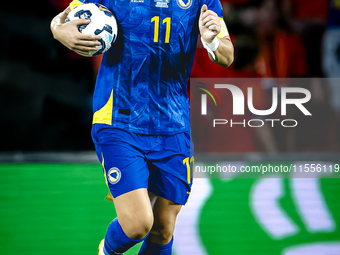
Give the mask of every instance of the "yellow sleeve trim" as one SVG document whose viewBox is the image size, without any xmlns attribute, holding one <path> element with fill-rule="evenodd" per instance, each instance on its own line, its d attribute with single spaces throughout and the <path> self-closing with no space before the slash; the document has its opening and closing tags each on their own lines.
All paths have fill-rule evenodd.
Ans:
<svg viewBox="0 0 340 255">
<path fill-rule="evenodd" d="M 76 7 L 84 3 L 80 2 L 82 1 L 77 0 L 73 0 L 70 4 L 69 7 L 70 5 L 71 10 L 72 10 Z"/>
<path fill-rule="evenodd" d="M 110 125 L 112 124 L 112 120 L 113 102 L 113 91 L 112 89 L 110 97 L 106 104 L 99 110 L 94 113 L 93 118 L 93 124 L 105 124 Z"/>
<path fill-rule="evenodd" d="M 229 36 L 229 34 L 225 23 L 222 17 L 221 19 L 219 16 L 221 26 L 221 30 L 219 34 L 216 36 L 219 38 L 223 38 L 227 36 Z"/>
</svg>

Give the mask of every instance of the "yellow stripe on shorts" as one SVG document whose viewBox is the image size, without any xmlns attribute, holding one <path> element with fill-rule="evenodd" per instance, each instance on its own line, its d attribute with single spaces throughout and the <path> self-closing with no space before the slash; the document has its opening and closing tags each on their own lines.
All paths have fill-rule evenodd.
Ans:
<svg viewBox="0 0 340 255">
<path fill-rule="evenodd" d="M 104 173 L 104 176 L 107 187 L 108 187 L 107 176 L 106 177 L 106 172 L 104 164 L 104 157 L 102 152 L 102 165 Z M 107 196 L 104 198 L 107 200 L 113 202 L 113 197 L 109 189 L 109 192 Z"/>
</svg>

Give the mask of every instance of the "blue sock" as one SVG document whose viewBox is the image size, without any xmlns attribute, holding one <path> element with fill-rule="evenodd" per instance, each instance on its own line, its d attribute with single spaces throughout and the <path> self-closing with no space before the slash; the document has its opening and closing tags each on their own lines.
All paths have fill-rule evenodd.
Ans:
<svg viewBox="0 0 340 255">
<path fill-rule="evenodd" d="M 139 255 L 171 255 L 172 253 L 173 237 L 170 242 L 168 244 L 164 245 L 157 244 L 152 242 L 148 239 L 144 240 L 144 241 L 138 254 Z"/>
<path fill-rule="evenodd" d="M 138 243 L 144 240 L 147 236 L 146 235 L 143 239 L 137 240 L 132 239 L 127 236 L 126 235 L 122 229 L 118 221 L 118 218 L 115 218 L 109 225 L 105 237 L 103 250 L 105 255 L 112 255 L 122 253 L 126 251 L 133 246 Z"/>
</svg>

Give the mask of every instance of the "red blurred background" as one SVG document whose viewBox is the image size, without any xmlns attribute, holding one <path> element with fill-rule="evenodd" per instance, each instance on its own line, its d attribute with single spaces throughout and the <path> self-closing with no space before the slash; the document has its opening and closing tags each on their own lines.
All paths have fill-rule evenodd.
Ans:
<svg viewBox="0 0 340 255">
<path fill-rule="evenodd" d="M 239 130 L 227 140 L 226 152 L 276 152 L 313 151 L 339 151 L 340 85 L 330 79 L 316 79 L 320 78 L 340 78 L 340 0 L 225 0 L 221 2 L 224 12 L 224 18 L 235 48 L 235 62 L 226 69 L 211 63 L 199 40 L 192 74 L 192 78 L 236 78 L 248 78 L 252 77 L 263 78 L 285 77 L 289 78 L 314 77 L 313 82 L 305 86 L 312 92 L 311 106 L 317 122 L 306 123 L 294 136 L 282 135 L 282 131 L 273 129 L 264 134 L 256 134 L 248 130 Z M 53 38 L 49 28 L 50 20 L 69 5 L 70 0 L 29 1 L 17 0 L 15 6 L 9 2 L 2 3 L 0 10 L 0 27 L 2 52 L 0 58 L 0 132 L 2 136 L 0 151 L 22 151 L 93 150 L 93 145 L 90 137 L 92 113 L 92 93 L 101 57 L 84 58 L 68 50 Z M 276 83 L 256 86 L 254 102 L 260 107 L 264 108 L 271 104 L 271 89 Z M 300 140 L 293 147 L 285 140 Z M 237 146 L 235 141 L 242 145 Z"/>
</svg>

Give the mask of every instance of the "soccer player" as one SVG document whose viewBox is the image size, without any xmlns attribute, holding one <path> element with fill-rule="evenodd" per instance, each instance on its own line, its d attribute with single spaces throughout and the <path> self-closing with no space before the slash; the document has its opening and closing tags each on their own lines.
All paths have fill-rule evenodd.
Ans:
<svg viewBox="0 0 340 255">
<path fill-rule="evenodd" d="M 99 45 L 99 36 L 82 34 L 78 32 L 77 26 L 90 23 L 83 19 L 63 23 L 71 9 L 83 3 L 99 3 L 109 8 L 114 14 L 119 25 L 118 38 L 114 46 L 104 54 L 96 83 L 93 102 L 94 110 L 92 136 L 98 157 L 103 167 L 106 180 L 118 217 L 109 224 L 105 238 L 100 244 L 98 254 L 103 255 L 122 254 L 135 244 L 143 241 L 139 255 L 170 255 L 172 250 L 174 228 L 177 215 L 187 200 L 191 189 L 194 158 L 191 147 L 189 109 L 189 102 L 187 92 L 187 84 L 191 71 L 199 32 L 203 44 L 213 62 L 224 67 L 229 66 L 233 60 L 233 47 L 223 19 L 222 9 L 219 0 L 81 0 L 74 0 L 66 10 L 55 17 L 50 24 L 54 38 L 73 51 L 87 55 Z"/>
</svg>

